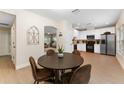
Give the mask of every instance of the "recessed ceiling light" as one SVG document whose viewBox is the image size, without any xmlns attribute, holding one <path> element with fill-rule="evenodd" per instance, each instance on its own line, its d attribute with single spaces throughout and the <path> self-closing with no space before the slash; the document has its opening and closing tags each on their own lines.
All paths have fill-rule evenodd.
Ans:
<svg viewBox="0 0 124 93">
<path fill-rule="evenodd" d="M 108 23 L 110 22 L 105 22 L 106 25 L 110 24 Z"/>
<path fill-rule="evenodd" d="M 71 9 L 51 9 L 52 12 L 59 13 L 66 13 L 72 11 Z"/>
<path fill-rule="evenodd" d="M 94 26 L 97 26 L 95 23 Z"/>
<path fill-rule="evenodd" d="M 87 19 L 90 21 L 91 21 L 94 19 L 92 18 Z"/>
</svg>

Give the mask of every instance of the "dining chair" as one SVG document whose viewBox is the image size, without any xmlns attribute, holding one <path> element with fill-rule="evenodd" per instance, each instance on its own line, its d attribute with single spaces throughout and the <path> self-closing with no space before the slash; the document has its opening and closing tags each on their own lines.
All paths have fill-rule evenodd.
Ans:
<svg viewBox="0 0 124 93">
<path fill-rule="evenodd" d="M 91 74 L 91 65 L 89 64 L 82 66 L 78 68 L 73 72 L 70 72 L 63 74 L 61 78 L 62 78 L 63 85 L 64 84 L 87 84 L 89 82 Z"/>
<path fill-rule="evenodd" d="M 44 69 L 39 69 L 36 65 L 36 63 L 33 57 L 29 57 L 29 61 L 31 66 L 32 72 L 33 77 L 35 81 L 34 80 L 34 85 L 35 83 L 39 84 L 39 82 L 49 80 L 49 79 L 51 75 L 51 74 L 50 70 Z"/>
<path fill-rule="evenodd" d="M 55 51 L 51 49 L 47 50 L 47 55 L 50 56 L 56 53 L 55 52 Z"/>
</svg>

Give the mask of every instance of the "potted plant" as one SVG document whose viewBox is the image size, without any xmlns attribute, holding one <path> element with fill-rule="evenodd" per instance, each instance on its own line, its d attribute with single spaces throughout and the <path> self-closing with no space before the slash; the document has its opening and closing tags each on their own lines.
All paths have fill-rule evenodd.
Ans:
<svg viewBox="0 0 124 93">
<path fill-rule="evenodd" d="M 58 57 L 62 58 L 64 55 L 63 54 L 64 50 L 62 46 L 58 46 Z"/>
</svg>

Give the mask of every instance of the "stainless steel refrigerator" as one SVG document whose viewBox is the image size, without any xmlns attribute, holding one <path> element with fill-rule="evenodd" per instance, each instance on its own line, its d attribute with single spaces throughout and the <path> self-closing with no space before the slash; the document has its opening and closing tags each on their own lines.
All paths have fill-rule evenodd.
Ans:
<svg viewBox="0 0 124 93">
<path fill-rule="evenodd" d="M 110 55 L 116 55 L 116 38 L 115 34 L 109 34 L 105 35 L 107 34 L 103 34 L 101 35 L 101 39 L 100 50 L 101 54 Z"/>
</svg>

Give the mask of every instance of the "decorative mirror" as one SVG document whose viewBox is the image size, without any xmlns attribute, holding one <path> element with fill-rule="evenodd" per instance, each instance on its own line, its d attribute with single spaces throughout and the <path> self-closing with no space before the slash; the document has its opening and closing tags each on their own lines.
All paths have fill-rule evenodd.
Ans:
<svg viewBox="0 0 124 93">
<path fill-rule="evenodd" d="M 52 26 L 45 26 L 44 29 L 44 47 L 46 52 L 48 49 L 51 49 L 55 50 L 57 45 L 56 46 L 57 37 L 56 32 L 57 34 L 57 28 Z"/>
</svg>

